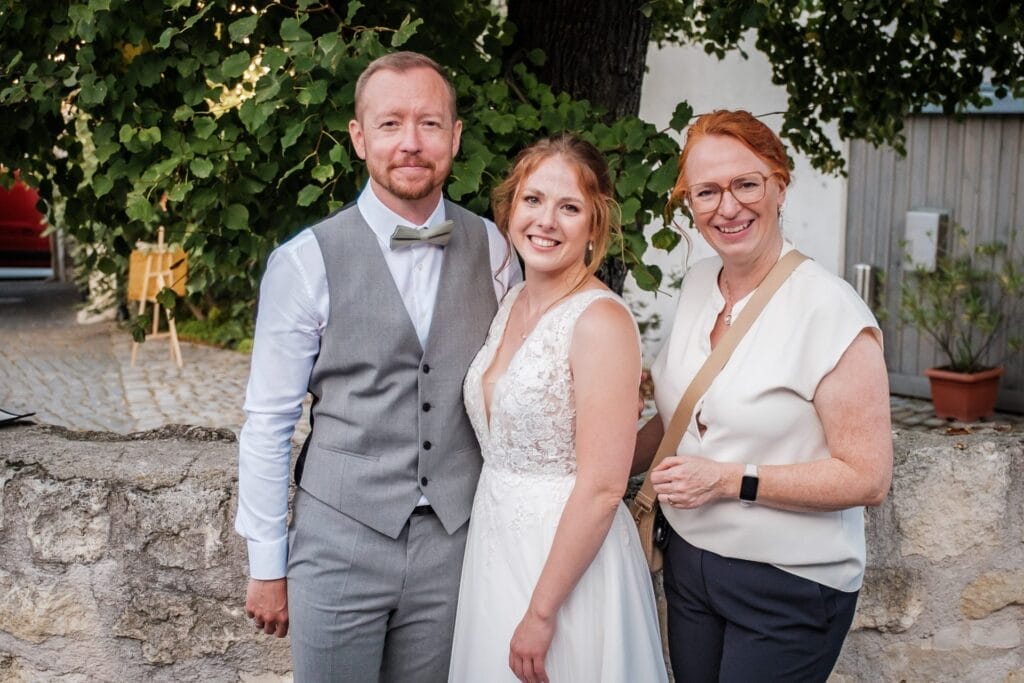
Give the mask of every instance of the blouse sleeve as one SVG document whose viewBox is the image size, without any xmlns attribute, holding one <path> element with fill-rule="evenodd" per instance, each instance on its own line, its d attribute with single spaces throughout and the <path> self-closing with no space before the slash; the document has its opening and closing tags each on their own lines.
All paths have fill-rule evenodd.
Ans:
<svg viewBox="0 0 1024 683">
<path fill-rule="evenodd" d="M 801 307 L 805 312 L 793 338 L 797 352 L 790 357 L 799 359 L 794 375 L 794 387 L 806 400 L 812 400 L 820 383 L 836 366 L 844 353 L 856 337 L 865 329 L 871 330 L 881 346 L 882 334 L 874 315 L 848 283 L 832 274 L 811 272 L 792 283 L 800 287 Z"/>
</svg>

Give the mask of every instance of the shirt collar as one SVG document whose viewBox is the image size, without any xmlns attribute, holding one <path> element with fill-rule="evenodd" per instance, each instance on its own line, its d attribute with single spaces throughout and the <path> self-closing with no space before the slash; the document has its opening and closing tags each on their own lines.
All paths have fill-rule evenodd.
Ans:
<svg viewBox="0 0 1024 683">
<path fill-rule="evenodd" d="M 357 200 L 357 206 L 365 220 L 380 242 L 385 245 L 390 244 L 390 238 L 395 229 L 399 225 L 410 227 L 431 227 L 445 220 L 445 213 L 443 197 L 439 199 L 438 203 L 424 225 L 416 225 L 400 216 L 382 203 L 373 190 L 372 183 L 368 182 Z"/>
</svg>

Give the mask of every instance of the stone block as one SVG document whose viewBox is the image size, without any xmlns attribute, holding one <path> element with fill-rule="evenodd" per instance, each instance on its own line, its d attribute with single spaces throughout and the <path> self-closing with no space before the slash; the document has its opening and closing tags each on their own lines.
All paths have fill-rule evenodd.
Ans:
<svg viewBox="0 0 1024 683">
<path fill-rule="evenodd" d="M 948 650 L 937 650 L 928 643 L 920 644 L 902 641 L 893 643 L 885 648 L 879 674 L 873 680 L 939 683 L 963 683 L 967 681 L 996 681 L 1004 676 L 997 672 L 1005 672 L 1017 668 L 1017 655 L 1011 651 L 964 648 Z"/>
<path fill-rule="evenodd" d="M 253 638 L 251 626 L 245 617 L 241 600 L 236 608 L 230 608 L 218 601 L 195 595 L 180 594 L 163 591 L 151 591 L 143 596 L 136 596 L 122 614 L 114 627 L 114 633 L 119 636 L 141 641 L 143 658 L 148 662 L 156 664 L 169 664 L 195 657 L 225 653 L 232 644 Z"/>
<path fill-rule="evenodd" d="M 961 612 L 970 619 L 980 619 L 1010 604 L 1024 605 L 1024 570 L 989 572 L 977 578 L 966 587 L 962 595 L 960 605 Z"/>
<path fill-rule="evenodd" d="M 0 568 L 0 623 L 5 631 L 18 638 L 33 643 L 41 643 L 53 636 L 82 636 L 91 632 L 100 621 L 95 604 L 88 592 L 65 578 L 57 579 L 44 576 L 8 572 Z M 3 665 L 0 661 L 0 672 Z"/>
<path fill-rule="evenodd" d="M 58 674 L 54 672 L 40 670 L 32 665 L 32 663 L 12 653 L 0 652 L 0 680 L 4 683 L 35 683 L 59 681 L 63 683 L 88 683 L 86 676 L 76 675 L 71 677 Z"/>
<path fill-rule="evenodd" d="M 105 483 L 78 479 L 59 481 L 48 479 L 26 479 L 20 485 L 20 507 L 25 510 L 29 523 L 28 534 L 34 556 L 41 560 L 66 563 L 77 562 L 90 563 L 102 557 L 107 545 L 110 527 L 110 516 L 107 510 L 107 501 L 110 491 Z"/>
<path fill-rule="evenodd" d="M 1013 649 L 1019 647 L 1022 641 L 1021 626 L 1013 617 L 1004 617 L 962 622 L 939 629 L 930 639 L 930 646 L 936 650 L 949 651 L 979 647 L 997 649 Z"/>
<path fill-rule="evenodd" d="M 956 448 L 955 440 L 948 440 L 942 445 L 922 448 L 898 460 L 891 494 L 901 535 L 901 551 L 905 556 L 920 555 L 932 561 L 939 561 L 996 546 L 1006 513 L 1007 495 L 1010 479 L 1009 460 L 992 441 L 976 442 L 970 452 Z"/>
<path fill-rule="evenodd" d="M 910 629 L 925 608 L 924 592 L 919 576 L 905 568 L 867 568 L 864 585 L 859 596 L 857 609 L 851 630 L 872 629 L 885 633 L 900 633 Z"/>
<path fill-rule="evenodd" d="M 125 493 L 124 546 L 131 550 L 141 550 L 163 567 L 178 567 L 190 570 L 206 568 L 225 562 L 224 549 L 227 535 L 232 533 L 230 521 L 232 512 L 228 504 L 233 501 L 230 492 L 224 489 L 205 488 L 190 482 L 177 487 L 150 492 L 142 491 L 129 491 Z"/>
</svg>

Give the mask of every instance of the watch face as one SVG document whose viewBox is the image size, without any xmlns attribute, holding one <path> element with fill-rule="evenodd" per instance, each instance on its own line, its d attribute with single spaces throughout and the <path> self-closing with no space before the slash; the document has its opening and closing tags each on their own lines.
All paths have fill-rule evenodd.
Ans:
<svg viewBox="0 0 1024 683">
<path fill-rule="evenodd" d="M 744 475 L 741 481 L 741 485 L 739 498 L 743 501 L 752 502 L 756 500 L 759 480 L 758 477 L 754 476 Z"/>
</svg>

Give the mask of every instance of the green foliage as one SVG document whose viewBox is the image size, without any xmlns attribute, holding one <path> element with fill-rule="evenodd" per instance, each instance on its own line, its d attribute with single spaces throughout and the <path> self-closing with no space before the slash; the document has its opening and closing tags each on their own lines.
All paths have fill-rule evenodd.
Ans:
<svg viewBox="0 0 1024 683">
<path fill-rule="evenodd" d="M 9 2 L 0 13 L 0 163 L 16 168 L 48 198 L 64 202 L 63 227 L 84 246 L 80 266 L 124 275 L 128 255 L 137 241 L 152 240 L 158 226 L 165 226 L 167 241 L 181 244 L 189 256 L 188 304 L 195 311 L 219 310 L 231 320 L 250 320 L 259 277 L 269 251 L 293 234 L 355 198 L 367 179 L 346 132 L 353 114 L 355 79 L 368 62 L 398 46 L 425 52 L 452 68 L 465 129 L 462 148 L 447 189 L 450 198 L 486 214 L 490 190 L 503 176 L 516 152 L 539 136 L 567 129 L 578 131 L 607 153 L 619 191 L 626 237 L 612 255 L 621 256 L 644 288 L 657 288 L 661 273 L 641 262 L 647 246 L 641 227 L 660 213 L 672 181 L 678 147 L 672 138 L 636 117 L 602 125 L 600 110 L 550 90 L 521 65 L 506 70 L 498 55 L 509 40 L 500 17 L 483 3 L 447 0 L 450 12 L 431 7 L 430 17 L 419 16 L 421 2 L 265 2 L 243 5 L 227 0 L 76 0 L 42 6 Z M 672 122 L 677 129 L 686 124 L 690 114 L 683 108 Z M 656 243 L 664 249 L 675 245 L 665 234 Z"/>
<path fill-rule="evenodd" d="M 251 350 L 252 338 L 254 332 L 251 320 L 241 315 L 242 311 L 235 312 L 222 310 L 215 306 L 208 314 L 205 320 L 199 320 L 193 319 L 180 322 L 177 326 L 177 331 L 180 338 L 191 341 L 244 351 Z"/>
<path fill-rule="evenodd" d="M 82 267 L 124 275 L 129 252 L 138 240 L 151 241 L 159 224 L 189 253 L 188 306 L 195 311 L 223 310 L 232 318 L 251 319 L 257 283 L 269 251 L 291 235 L 354 198 L 367 179 L 347 136 L 356 78 L 367 62 L 397 47 L 425 52 L 452 69 L 465 126 L 463 146 L 446 191 L 475 211 L 487 212 L 488 196 L 518 150 L 539 136 L 567 129 L 582 133 L 608 155 L 620 201 L 625 238 L 613 247 L 643 289 L 657 289 L 663 274 L 642 262 L 648 247 L 672 249 L 680 238 L 669 229 L 657 232 L 649 244 L 641 228 L 660 215 L 676 172 L 677 143 L 666 133 L 633 116 L 604 124 L 601 109 L 552 91 L 528 70 L 547 58 L 536 50 L 514 67 L 501 61 L 513 31 L 491 4 L 462 0 L 361 2 L 357 0 L 263 0 L 245 5 L 228 0 L 69 0 L 57 3 L 0 2 L 0 164 L 18 169 L 62 215 L 61 225 L 80 242 Z M 729 0 L 712 4 L 684 0 L 651 0 L 647 5 L 658 41 L 691 41 L 720 56 L 739 46 L 746 31 L 757 31 L 757 46 L 772 61 L 773 81 L 787 88 L 789 101 L 782 134 L 821 169 L 841 171 L 842 160 L 824 132 L 835 123 L 841 136 L 901 144 L 902 116 L 929 103 L 953 112 L 982 101 L 978 87 L 988 73 L 998 94 L 1024 95 L 1021 3 L 906 3 L 895 0 Z M 685 101 L 676 108 L 669 127 L 679 132 L 694 114 Z"/>
<path fill-rule="evenodd" d="M 767 56 L 772 68 L 772 82 L 786 88 L 788 99 L 781 133 L 819 169 L 832 172 L 842 171 L 845 162 L 828 138 L 827 129 L 834 125 L 843 139 L 862 138 L 877 145 L 891 144 L 903 152 L 903 118 L 927 105 L 938 105 L 948 114 L 963 112 L 968 105 L 982 105 L 987 101 L 980 91 L 982 83 L 990 80 L 997 96 L 1024 96 L 1024 3 L 947 0 L 940 2 L 907 2 L 903 0 L 733 0 L 702 4 L 689 0 L 650 0 L 645 8 L 653 17 L 652 39 L 659 43 L 676 42 L 702 45 L 707 53 L 721 56 L 739 48 L 749 32 L 756 32 L 756 48 Z"/>
<path fill-rule="evenodd" d="M 476 212 L 487 212 L 489 190 L 504 176 L 516 152 L 535 138 L 565 130 L 574 131 L 600 149 L 607 158 L 620 205 L 624 240 L 610 244 L 609 257 L 622 257 L 639 286 L 648 290 L 657 290 L 661 280 L 660 269 L 642 262 L 648 246 L 642 229 L 660 215 L 676 177 L 677 144 L 670 136 L 636 117 L 626 117 L 608 125 L 601 122 L 604 111 L 584 101 L 573 100 L 566 94 L 555 95 L 521 64 L 513 67 L 511 73 L 482 87 L 476 87 L 468 78 L 460 77 L 456 81 L 460 95 L 471 104 L 463 109 L 466 113 L 461 153 L 453 168 L 452 180 L 447 189 L 450 196 Z M 669 250 L 679 241 L 663 238 L 655 246 Z"/>
<path fill-rule="evenodd" d="M 1024 341 L 1019 335 L 1022 329 L 1021 308 L 1024 303 L 1024 259 L 1015 255 L 1011 246 L 998 243 L 987 243 L 970 248 L 964 245 L 965 233 L 961 232 L 961 252 L 956 255 L 945 255 L 938 258 L 933 272 L 917 267 L 908 273 L 902 284 L 900 306 L 901 319 L 931 337 L 949 361 L 946 369 L 957 372 L 975 372 L 999 364 L 1002 360 L 992 355 L 993 343 L 1002 331 L 1008 330 L 1012 333 L 1006 340 L 1007 352 L 1020 349 Z"/>
</svg>

